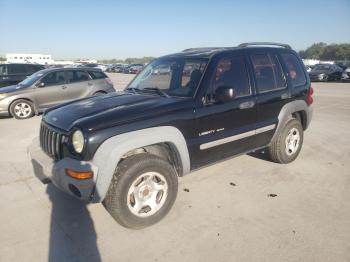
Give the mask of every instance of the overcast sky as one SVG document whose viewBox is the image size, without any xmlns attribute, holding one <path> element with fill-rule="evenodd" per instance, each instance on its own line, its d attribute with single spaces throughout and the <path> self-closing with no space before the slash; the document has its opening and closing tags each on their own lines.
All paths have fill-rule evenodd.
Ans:
<svg viewBox="0 0 350 262">
<path fill-rule="evenodd" d="M 88 58 L 95 59 L 158 56 L 179 51 L 186 48 L 204 46 L 232 46 L 249 41 L 271 41 L 287 43 L 297 50 L 303 49 L 315 42 L 338 43 L 350 42 L 350 0 L 335 0 L 331 1 L 317 0 L 270 1 L 266 0 L 225 1 L 221 0 L 202 1 L 176 0 L 146 1 L 69 0 L 22 0 L 0 0 L 0 56 L 10 53 L 33 53 L 52 54 L 54 59 L 65 59 Z"/>
</svg>

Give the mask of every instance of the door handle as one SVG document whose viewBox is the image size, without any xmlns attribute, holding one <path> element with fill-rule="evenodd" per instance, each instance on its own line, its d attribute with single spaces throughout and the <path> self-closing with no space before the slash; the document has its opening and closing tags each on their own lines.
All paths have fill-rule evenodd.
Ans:
<svg viewBox="0 0 350 262">
<path fill-rule="evenodd" d="M 88 81 L 88 86 L 92 86 L 93 84 L 89 82 Z"/>
<path fill-rule="evenodd" d="M 248 109 L 254 107 L 255 103 L 254 101 L 246 101 L 248 102 L 244 102 L 239 105 L 239 108 L 242 109 Z"/>
<path fill-rule="evenodd" d="M 68 87 L 66 86 L 62 86 L 62 89 L 66 89 Z"/>
</svg>

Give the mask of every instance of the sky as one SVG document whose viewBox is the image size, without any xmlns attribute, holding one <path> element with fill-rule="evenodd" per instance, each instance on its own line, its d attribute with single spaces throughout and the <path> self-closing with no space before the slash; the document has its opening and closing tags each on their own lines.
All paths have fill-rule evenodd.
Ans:
<svg viewBox="0 0 350 262">
<path fill-rule="evenodd" d="M 291 1 L 283 0 L 247 0 L 241 1 L 207 0 L 173 0 L 169 1 L 135 0 L 131 1 L 105 0 L 0 0 L 0 56 L 10 53 L 29 53 L 52 54 L 54 59 L 109 59 L 113 58 L 124 59 L 128 57 L 159 56 L 180 51 L 186 48 L 210 46 L 235 46 L 243 42 L 256 41 L 270 41 L 290 44 L 294 50 L 304 49 L 316 42 L 337 43 L 350 43 L 350 0 L 295 0 Z"/>
</svg>

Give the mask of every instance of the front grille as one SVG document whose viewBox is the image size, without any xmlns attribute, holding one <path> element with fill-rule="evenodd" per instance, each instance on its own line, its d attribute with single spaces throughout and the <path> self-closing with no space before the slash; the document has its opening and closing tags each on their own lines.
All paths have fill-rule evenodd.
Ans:
<svg viewBox="0 0 350 262">
<path fill-rule="evenodd" d="M 65 137 L 65 136 L 54 130 L 42 123 L 41 125 L 40 132 L 40 145 L 44 152 L 54 159 L 58 160 L 62 159 L 62 142 L 64 141 Z"/>
</svg>

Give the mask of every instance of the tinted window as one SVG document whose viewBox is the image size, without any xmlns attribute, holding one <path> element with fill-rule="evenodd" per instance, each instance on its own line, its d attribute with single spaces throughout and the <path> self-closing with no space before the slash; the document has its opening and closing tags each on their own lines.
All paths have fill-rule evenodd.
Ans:
<svg viewBox="0 0 350 262">
<path fill-rule="evenodd" d="M 212 81 L 211 86 L 211 93 L 214 94 L 214 100 L 215 98 L 215 90 L 219 87 L 225 86 L 226 87 L 232 87 L 236 92 L 236 97 L 241 97 L 246 96 L 251 94 L 251 91 L 244 57 L 240 56 L 230 56 L 219 60 L 219 61 L 214 72 L 215 74 Z"/>
<path fill-rule="evenodd" d="M 31 74 L 35 72 L 40 70 L 41 69 L 40 67 L 35 65 L 32 65 L 28 64 L 30 65 L 25 65 L 26 71 L 26 72 Z"/>
<path fill-rule="evenodd" d="M 64 84 L 65 82 L 65 76 L 64 71 L 56 71 L 58 72 L 54 72 L 50 73 L 44 77 L 41 81 L 42 82 L 46 85 L 45 86 L 55 85 Z"/>
<path fill-rule="evenodd" d="M 304 72 L 300 63 L 298 59 L 295 55 L 286 53 L 282 54 L 281 55 L 282 59 L 284 62 L 287 68 L 288 72 L 288 74 L 292 82 L 292 86 L 294 87 L 304 85 L 306 84 L 306 80 Z"/>
<path fill-rule="evenodd" d="M 89 77 L 85 71 L 67 71 L 67 79 L 69 83 L 79 82 L 82 81 L 86 81 L 90 78 Z"/>
<path fill-rule="evenodd" d="M 7 75 L 7 66 L 5 65 L 0 65 L 0 75 Z"/>
<path fill-rule="evenodd" d="M 273 91 L 278 89 L 285 88 L 286 86 L 285 80 L 282 72 L 281 67 L 276 57 L 272 55 L 268 54 L 252 54 L 251 57 L 254 69 L 254 71 L 257 83 L 257 88 L 259 92 Z"/>
<path fill-rule="evenodd" d="M 100 79 L 108 77 L 102 72 L 96 71 L 89 71 L 89 73 L 93 80 L 94 79 Z"/>
<path fill-rule="evenodd" d="M 8 65 L 8 74 L 24 74 L 26 73 L 25 68 L 25 66 L 23 65 L 12 64 Z"/>
</svg>

